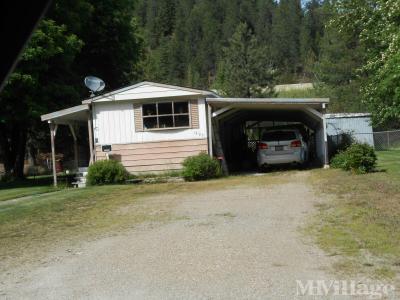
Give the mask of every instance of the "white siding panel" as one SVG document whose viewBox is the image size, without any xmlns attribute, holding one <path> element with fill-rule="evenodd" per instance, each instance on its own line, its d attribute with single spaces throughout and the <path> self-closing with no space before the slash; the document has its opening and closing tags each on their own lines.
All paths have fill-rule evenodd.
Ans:
<svg viewBox="0 0 400 300">
<path fill-rule="evenodd" d="M 122 94 L 119 94 L 115 95 L 115 99 L 118 100 L 131 100 L 141 99 L 162 98 L 176 97 L 185 96 L 194 96 L 199 94 L 197 94 L 192 92 L 176 90 L 172 90 L 168 91 L 156 91 L 145 93 Z"/>
<path fill-rule="evenodd" d="M 106 144 L 123 144 L 149 142 L 156 141 L 202 139 L 207 138 L 206 118 L 205 103 L 205 99 L 199 99 L 199 128 L 193 129 L 177 129 L 153 131 L 149 131 L 135 132 L 134 123 L 134 118 L 133 105 L 132 101 L 122 102 L 102 102 L 93 104 L 95 137 L 97 145 Z"/>
<path fill-rule="evenodd" d="M 124 91 L 113 96 L 113 99 L 118 100 L 132 100 L 141 99 L 162 98 L 175 97 L 188 96 L 192 97 L 197 95 L 199 97 L 199 93 L 184 90 L 165 87 L 161 87 L 149 85 L 145 85 Z M 106 98 L 96 100 L 96 102 L 101 102 L 105 101 L 106 102 L 111 99 Z"/>
<path fill-rule="evenodd" d="M 132 94 L 153 93 L 156 92 L 161 92 L 180 91 L 184 91 L 182 90 L 174 89 L 172 88 L 155 86 L 151 85 L 143 85 L 141 86 L 133 89 L 127 90 L 125 91 L 120 93 L 121 95 Z"/>
<path fill-rule="evenodd" d="M 138 87 L 127 90 L 119 93 L 112 96 L 111 99 L 116 100 L 128 100 L 146 99 L 159 98 L 180 97 L 184 97 L 186 96 L 192 98 L 201 96 L 200 92 L 191 91 L 166 87 L 155 86 L 151 85 L 144 85 Z M 105 98 L 100 98 L 95 101 L 96 103 L 105 102 L 110 102 L 110 97 Z"/>
<path fill-rule="evenodd" d="M 118 103 L 103 103 L 94 105 L 94 121 L 95 137 L 97 140 L 97 144 L 105 144 L 124 143 L 121 141 L 132 141 L 134 132 L 133 113 L 133 105 L 130 103 Z"/>
</svg>

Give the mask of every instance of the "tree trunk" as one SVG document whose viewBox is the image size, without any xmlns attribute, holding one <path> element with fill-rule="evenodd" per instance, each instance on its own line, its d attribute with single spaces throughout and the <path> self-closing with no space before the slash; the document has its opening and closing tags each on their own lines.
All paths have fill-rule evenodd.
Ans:
<svg viewBox="0 0 400 300">
<path fill-rule="evenodd" d="M 17 178 L 23 178 L 24 176 L 24 167 L 26 150 L 27 134 L 27 128 L 26 124 L 20 124 L 19 129 L 19 131 L 17 135 L 18 140 L 16 150 L 16 157 L 14 167 L 14 176 Z"/>
<path fill-rule="evenodd" d="M 23 178 L 24 174 L 23 174 L 25 154 L 26 147 L 27 131 L 27 124 L 23 123 L 19 123 L 15 122 L 17 123 L 0 124 L 0 129 L 1 133 L 0 138 L 0 146 L 3 151 L 3 159 L 4 167 L 6 175 L 11 176 L 17 178 Z"/>
</svg>

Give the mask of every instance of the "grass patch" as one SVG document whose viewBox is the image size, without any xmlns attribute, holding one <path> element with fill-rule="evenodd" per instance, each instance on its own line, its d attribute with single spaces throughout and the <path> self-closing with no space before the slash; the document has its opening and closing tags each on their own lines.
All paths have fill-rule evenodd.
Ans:
<svg viewBox="0 0 400 300">
<path fill-rule="evenodd" d="M 222 217 L 232 218 L 236 217 L 236 215 L 230 212 L 224 212 L 226 213 L 221 213 L 215 214 L 215 216 Z"/>
<path fill-rule="evenodd" d="M 0 201 L 4 201 L 19 198 L 28 196 L 32 196 L 50 192 L 53 192 L 59 190 L 59 188 L 55 188 L 52 186 L 33 186 L 31 187 L 23 187 L 7 189 L 0 189 Z"/>
<path fill-rule="evenodd" d="M 159 203 L 151 205 L 140 200 L 145 196 L 161 193 L 168 193 L 175 189 L 174 185 L 142 185 L 138 186 L 120 185 L 93 187 L 82 189 L 75 189 L 63 190 L 50 194 L 45 194 L 38 198 L 21 202 L 2 205 L 0 209 L 0 237 L 1 243 L 6 246 L 0 248 L 0 260 L 20 258 L 24 260 L 34 257 L 49 246 L 59 242 L 65 242 L 88 238 L 109 231 L 126 228 L 145 221 L 165 221 L 170 217 L 167 211 L 169 203 Z"/>
<path fill-rule="evenodd" d="M 400 271 L 399 267 L 394 264 L 400 260 L 400 182 L 393 171 L 379 172 L 361 175 L 355 175 L 339 170 L 329 169 L 331 170 L 316 170 L 312 173 L 311 180 L 315 187 L 321 194 L 335 196 L 318 207 L 318 213 L 307 231 L 315 237 L 317 242 L 327 253 L 340 255 L 342 259 L 335 266 L 335 270 L 347 273 L 364 273 L 373 277 L 391 278 Z M 385 165 L 386 161 L 385 156 L 379 155 L 379 166 Z"/>
<path fill-rule="evenodd" d="M 56 188 L 53 187 L 53 177 L 49 175 L 45 175 L 33 177 L 29 177 L 23 180 L 19 180 L 10 182 L 0 182 L 0 202 L 3 201 L 19 198 L 28 196 L 32 196 L 50 192 L 53 192 L 67 187 L 69 182 L 71 182 L 74 175 L 70 174 L 71 175 L 58 175 L 58 187 Z"/>
<path fill-rule="evenodd" d="M 284 91 L 280 91 L 277 93 L 277 97 L 286 98 L 310 98 L 321 97 L 321 93 L 317 90 L 313 88 L 308 88 L 310 89 L 297 89 Z"/>
<path fill-rule="evenodd" d="M 400 149 L 395 149 L 391 150 L 383 151 L 378 151 L 376 152 L 378 159 L 378 166 L 381 170 L 385 170 L 387 173 L 391 175 L 400 177 Z"/>
</svg>

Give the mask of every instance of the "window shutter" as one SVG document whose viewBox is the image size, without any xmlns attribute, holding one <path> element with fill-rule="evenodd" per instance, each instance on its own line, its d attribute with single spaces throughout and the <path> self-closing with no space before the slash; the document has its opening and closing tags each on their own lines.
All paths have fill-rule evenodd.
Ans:
<svg viewBox="0 0 400 300">
<path fill-rule="evenodd" d="M 199 128 L 199 117 L 198 104 L 198 100 L 191 100 L 190 103 L 190 109 L 191 123 L 191 127 L 194 128 Z"/>
<path fill-rule="evenodd" d="M 136 132 L 141 131 L 143 131 L 143 127 L 142 110 L 142 105 L 140 104 L 135 104 L 133 105 L 134 111 L 134 116 L 135 130 Z"/>
</svg>

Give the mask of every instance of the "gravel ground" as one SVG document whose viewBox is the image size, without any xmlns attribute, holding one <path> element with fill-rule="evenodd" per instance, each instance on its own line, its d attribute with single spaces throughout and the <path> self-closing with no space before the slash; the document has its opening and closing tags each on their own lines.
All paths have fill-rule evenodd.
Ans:
<svg viewBox="0 0 400 300">
<path fill-rule="evenodd" d="M 3 279 L 1 287 L 3 298 L 58 299 L 85 298 L 98 299 L 296 299 L 296 280 L 321 279 L 332 279 L 327 271 L 333 260 L 303 238 L 299 229 L 313 212 L 315 203 L 320 201 L 306 183 L 308 172 L 295 172 L 285 176 L 292 176 L 290 183 L 259 187 L 240 186 L 228 189 L 192 194 L 184 197 L 172 194 L 159 197 L 163 201 L 178 201 L 171 213 L 181 217 L 165 224 L 149 224 L 112 236 L 85 243 L 73 249 L 50 253 L 48 261 L 24 274 L 20 273 Z"/>
</svg>

